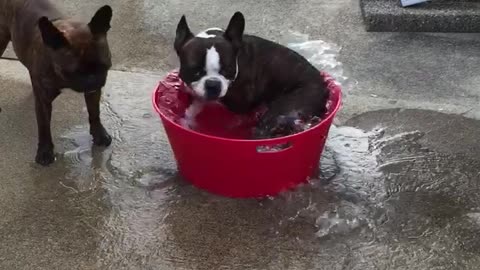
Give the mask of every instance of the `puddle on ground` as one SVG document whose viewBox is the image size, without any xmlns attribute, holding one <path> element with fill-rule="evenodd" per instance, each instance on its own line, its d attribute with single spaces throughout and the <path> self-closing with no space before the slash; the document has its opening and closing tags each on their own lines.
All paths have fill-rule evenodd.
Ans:
<svg viewBox="0 0 480 270">
<path fill-rule="evenodd" d="M 86 126 L 74 128 L 62 138 L 65 151 L 59 162 L 67 169 L 58 188 L 67 190 L 73 204 L 84 204 L 89 192 L 102 195 L 100 200 L 89 203 L 100 206 L 87 208 L 78 218 L 97 216 L 96 223 L 88 223 L 98 240 L 95 249 L 95 267 L 99 269 L 155 269 L 160 265 L 167 269 L 267 269 L 280 267 L 284 269 L 476 269 L 479 264 L 480 236 L 480 189 L 478 185 L 480 161 L 477 136 L 480 132 L 480 122 L 459 116 L 419 110 L 388 110 L 365 113 L 347 121 L 344 126 L 332 126 L 321 162 L 321 177 L 292 191 L 283 193 L 277 197 L 258 200 L 236 200 L 215 196 L 192 187 L 177 175 L 174 159 L 159 119 L 151 108 L 150 94 L 152 90 L 144 88 L 146 77 L 133 79 L 112 85 L 106 92 L 103 113 L 105 122 L 115 139 L 112 147 L 106 150 L 92 148 Z M 308 51 L 309 45 L 320 46 L 324 52 L 317 56 L 318 63 L 324 67 L 332 64 L 329 72 L 343 82 L 348 81 L 335 59 L 338 47 L 323 42 L 312 43 L 302 40 L 296 48 Z M 88 193 L 78 201 L 73 200 L 79 193 Z"/>
<path fill-rule="evenodd" d="M 480 189 L 478 185 L 480 160 L 477 155 L 478 151 L 469 139 L 474 139 L 480 130 L 480 123 L 460 116 L 417 110 L 388 110 L 366 113 L 349 120 L 345 126 L 332 126 L 321 162 L 321 177 L 290 192 L 286 192 L 277 197 L 260 200 L 234 200 L 211 195 L 193 187 L 177 176 L 173 160 L 163 136 L 146 136 L 159 132 L 160 121 L 154 117 L 143 117 L 148 109 L 137 109 L 140 120 L 130 123 L 127 116 L 121 121 L 128 128 L 121 128 L 122 141 L 116 141 L 110 153 L 102 158 L 105 162 L 94 164 L 86 134 L 79 131 L 65 155 L 64 161 L 71 169 L 64 184 L 81 191 L 98 182 L 105 191 L 103 202 L 110 209 L 95 229 L 100 235 L 97 266 L 103 269 L 129 269 L 161 263 L 168 268 L 188 268 L 209 269 L 227 266 L 234 269 L 257 268 L 270 268 L 279 255 L 288 267 L 327 269 L 343 268 L 348 269 L 403 269 L 408 265 L 408 269 L 474 269 L 480 262 L 478 258 L 480 225 Z M 148 149 L 151 156 L 145 160 L 141 151 Z M 87 181 L 96 175 L 100 180 Z"/>
</svg>

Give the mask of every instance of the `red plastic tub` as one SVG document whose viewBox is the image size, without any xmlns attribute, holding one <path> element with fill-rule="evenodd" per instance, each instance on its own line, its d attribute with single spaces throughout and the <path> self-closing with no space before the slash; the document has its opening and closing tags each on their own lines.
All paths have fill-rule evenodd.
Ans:
<svg viewBox="0 0 480 270">
<path fill-rule="evenodd" d="M 341 104 L 341 89 L 329 75 L 321 73 L 330 92 L 329 110 L 325 119 L 317 125 L 303 132 L 285 137 L 263 140 L 254 140 L 242 139 L 246 134 L 241 134 L 246 128 L 238 126 L 238 138 L 232 137 L 221 137 L 206 133 L 184 128 L 174 117 L 184 113 L 188 103 L 188 95 L 181 89 L 185 86 L 176 72 L 172 72 L 158 85 L 153 94 L 153 106 L 160 116 L 176 159 L 179 172 L 185 179 L 197 187 L 219 195 L 230 197 L 259 197 L 272 196 L 306 182 L 318 172 L 319 162 L 332 121 Z M 204 108 L 197 118 L 204 119 L 214 116 L 214 124 L 222 127 L 234 118 L 238 122 L 238 117 L 218 105 Z M 259 151 L 264 146 L 271 147 L 288 144 L 288 147 L 281 150 L 269 152 Z M 254 125 L 255 119 L 255 113 L 242 119 L 244 125 Z M 171 103 L 165 102 L 173 92 L 178 94 Z M 215 127 L 208 127 L 209 132 Z"/>
</svg>

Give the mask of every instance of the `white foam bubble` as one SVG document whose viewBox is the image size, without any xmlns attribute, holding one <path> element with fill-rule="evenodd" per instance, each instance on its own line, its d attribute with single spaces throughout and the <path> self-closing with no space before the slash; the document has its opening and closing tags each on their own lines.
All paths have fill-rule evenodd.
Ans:
<svg viewBox="0 0 480 270">
<path fill-rule="evenodd" d="M 476 212 L 472 213 L 469 213 L 465 215 L 469 218 L 469 219 L 475 223 L 480 226 L 480 213 Z"/>
</svg>

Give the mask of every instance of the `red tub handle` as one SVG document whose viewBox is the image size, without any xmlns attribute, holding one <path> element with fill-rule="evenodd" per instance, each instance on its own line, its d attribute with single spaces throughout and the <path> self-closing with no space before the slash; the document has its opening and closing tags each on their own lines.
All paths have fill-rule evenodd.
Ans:
<svg viewBox="0 0 480 270">
<path fill-rule="evenodd" d="M 264 154 L 271 154 L 282 153 L 291 149 L 295 146 L 294 145 L 292 138 L 287 138 L 283 139 L 276 139 L 264 142 L 260 142 L 254 146 L 257 153 Z"/>
</svg>

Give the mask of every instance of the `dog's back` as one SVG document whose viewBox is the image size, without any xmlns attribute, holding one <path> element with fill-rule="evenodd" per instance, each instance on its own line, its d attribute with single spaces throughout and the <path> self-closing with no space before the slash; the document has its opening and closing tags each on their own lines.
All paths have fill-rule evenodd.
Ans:
<svg viewBox="0 0 480 270">
<path fill-rule="evenodd" d="M 38 20 L 41 16 L 46 16 L 51 19 L 58 19 L 61 17 L 61 13 L 51 4 L 49 0 L 0 0 L 0 55 L 2 55 L 10 41 L 12 41 L 15 51 L 18 57 L 21 58 L 35 37 L 35 30 Z"/>
<path fill-rule="evenodd" d="M 12 1 L 14 0 L 0 0 L 0 27 L 8 26 L 7 25 L 10 18 L 9 11 L 12 10 Z"/>
<path fill-rule="evenodd" d="M 241 67 L 238 78 L 232 85 L 229 91 L 229 96 L 224 99 L 225 103 L 234 109 L 238 107 L 243 110 L 247 111 L 263 103 L 269 103 L 284 96 L 291 96 L 285 106 L 296 108 L 300 111 L 304 111 L 316 115 L 323 115 L 328 93 L 318 70 L 302 56 L 296 52 L 280 44 L 252 35 L 243 35 L 243 45 L 238 57 L 239 65 Z M 246 88 L 252 89 L 246 92 Z M 295 95 L 293 92 L 299 92 Z"/>
<path fill-rule="evenodd" d="M 244 44 L 246 47 L 245 52 L 253 59 L 255 64 L 256 74 L 264 74 L 269 76 L 262 76 L 257 79 L 266 81 L 260 85 L 265 85 L 265 91 L 275 90 L 276 94 L 287 93 L 293 89 L 312 84 L 319 84 L 319 91 L 324 90 L 322 81 L 318 70 L 305 58 L 296 52 L 280 44 L 252 35 L 244 35 Z"/>
</svg>

